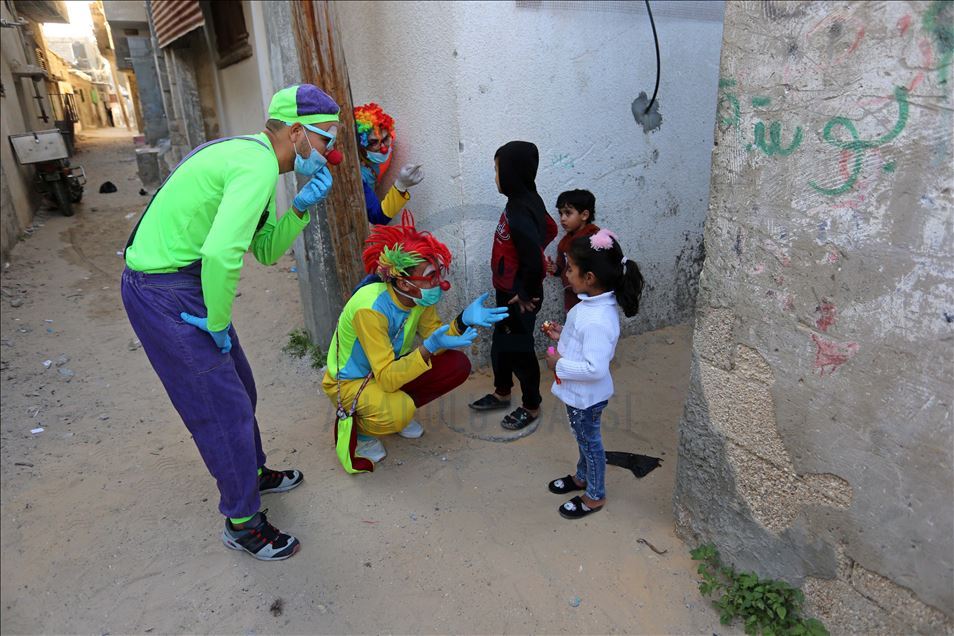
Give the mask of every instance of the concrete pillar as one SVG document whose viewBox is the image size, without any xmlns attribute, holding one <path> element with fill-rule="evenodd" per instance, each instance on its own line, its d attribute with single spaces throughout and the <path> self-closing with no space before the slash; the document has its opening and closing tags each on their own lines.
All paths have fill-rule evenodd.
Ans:
<svg viewBox="0 0 954 636">
<path fill-rule="evenodd" d="M 162 97 L 162 91 L 149 38 L 131 36 L 126 39 L 129 44 L 130 55 L 135 73 L 141 111 L 141 123 L 147 144 L 152 145 L 158 143 L 159 139 L 167 137 L 169 133 Z"/>
<path fill-rule="evenodd" d="M 675 505 L 678 530 L 691 545 L 712 541 L 735 566 L 804 586 L 810 607 L 834 633 L 943 633 L 954 628 L 954 528 L 952 407 L 954 318 L 954 124 L 950 36 L 954 22 L 954 4 L 947 2 L 729 2 L 726 7 L 716 134 L 705 235 L 706 258 L 700 281 L 689 394 L 681 427 Z"/>
</svg>

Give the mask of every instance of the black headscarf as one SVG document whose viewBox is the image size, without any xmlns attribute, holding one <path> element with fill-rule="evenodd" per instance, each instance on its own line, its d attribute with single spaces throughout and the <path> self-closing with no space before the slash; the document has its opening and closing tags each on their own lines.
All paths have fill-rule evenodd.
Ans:
<svg viewBox="0 0 954 636">
<path fill-rule="evenodd" d="M 540 254 L 544 246 L 547 214 L 546 207 L 536 188 L 535 179 L 539 162 L 539 151 L 533 143 L 522 141 L 511 141 L 499 148 L 494 155 L 498 165 L 500 189 L 507 198 L 506 214 L 512 238 L 521 257 L 516 281 L 518 294 L 525 300 L 542 295 L 543 268 Z"/>
</svg>

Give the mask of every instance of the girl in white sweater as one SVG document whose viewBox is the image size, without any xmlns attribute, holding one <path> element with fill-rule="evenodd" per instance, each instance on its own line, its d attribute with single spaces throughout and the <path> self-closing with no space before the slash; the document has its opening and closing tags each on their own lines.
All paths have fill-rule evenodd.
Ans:
<svg viewBox="0 0 954 636">
<path fill-rule="evenodd" d="M 614 234 L 603 228 L 596 234 L 574 240 L 567 256 L 567 277 L 570 285 L 581 301 L 568 312 L 566 327 L 547 322 L 543 330 L 552 340 L 558 340 L 558 347 L 548 349 L 547 366 L 555 372 L 556 379 L 550 391 L 565 403 L 570 423 L 579 447 L 579 459 L 575 473 L 549 482 L 549 490 L 557 495 L 584 489 L 584 495 L 574 497 L 559 507 L 560 514 L 567 519 L 578 519 L 600 510 L 605 503 L 604 475 L 606 463 L 600 428 L 600 416 L 614 390 L 609 368 L 619 336 L 619 319 L 616 306 L 620 306 L 627 318 L 637 313 L 644 280 L 636 263 L 626 258 Z"/>
</svg>

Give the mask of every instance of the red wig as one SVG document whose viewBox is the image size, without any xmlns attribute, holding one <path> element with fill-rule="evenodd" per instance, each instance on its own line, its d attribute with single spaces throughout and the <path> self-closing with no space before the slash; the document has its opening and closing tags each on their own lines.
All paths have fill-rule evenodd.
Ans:
<svg viewBox="0 0 954 636">
<path fill-rule="evenodd" d="M 374 225 L 367 240 L 362 256 L 366 273 L 376 273 L 385 281 L 408 276 L 413 268 L 425 262 L 432 264 L 442 277 L 449 268 L 451 261 L 451 254 L 448 248 L 428 232 L 415 230 L 413 214 L 409 210 L 405 210 L 399 225 Z"/>
</svg>

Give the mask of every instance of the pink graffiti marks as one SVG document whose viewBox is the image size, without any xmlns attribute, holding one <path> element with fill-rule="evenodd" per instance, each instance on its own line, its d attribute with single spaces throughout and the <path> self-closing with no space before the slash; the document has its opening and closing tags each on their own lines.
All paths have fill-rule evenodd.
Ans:
<svg viewBox="0 0 954 636">
<path fill-rule="evenodd" d="M 899 30 L 901 36 L 905 35 L 912 22 L 912 17 L 909 13 L 898 20 L 896 25 Z"/>
<path fill-rule="evenodd" d="M 836 322 L 836 308 L 834 304 L 828 301 L 822 301 L 816 308 L 816 312 L 819 316 L 816 322 L 816 326 L 820 331 L 825 332 Z"/>
<path fill-rule="evenodd" d="M 859 345 L 855 342 L 847 342 L 841 343 L 812 334 L 811 337 L 816 346 L 816 352 L 814 364 L 814 368 L 819 371 L 819 375 L 831 374 L 855 355 L 859 349 Z"/>
</svg>

